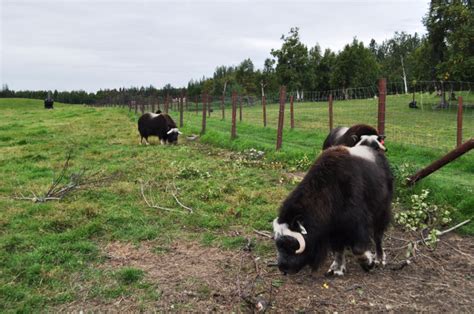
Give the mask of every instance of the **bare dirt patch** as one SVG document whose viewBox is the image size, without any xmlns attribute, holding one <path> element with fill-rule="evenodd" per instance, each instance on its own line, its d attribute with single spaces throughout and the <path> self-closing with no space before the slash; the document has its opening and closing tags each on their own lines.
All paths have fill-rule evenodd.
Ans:
<svg viewBox="0 0 474 314">
<path fill-rule="evenodd" d="M 444 237 L 435 251 L 420 246 L 415 257 L 409 265 L 403 265 L 406 241 L 400 240 L 407 235 L 392 230 L 387 236 L 386 245 L 388 265 L 368 273 L 364 272 L 349 256 L 346 276 L 330 278 L 323 276 L 330 263 L 329 258 L 322 268 L 312 274 L 308 268 L 296 275 L 284 276 L 274 267 L 266 266 L 275 256 L 257 257 L 248 246 L 239 251 L 229 251 L 202 246 L 191 242 L 176 242 L 166 247 L 158 247 L 152 242 L 142 242 L 138 247 L 128 243 L 112 242 L 102 249 L 108 259 L 101 267 L 111 270 L 127 267 L 133 267 L 145 270 L 147 281 L 156 282 L 161 296 L 157 302 L 138 305 L 134 297 L 124 297 L 105 303 L 95 300 L 86 300 L 61 306 L 61 310 L 186 310 L 202 312 L 211 310 L 224 311 L 253 311 L 260 306 L 269 311 L 388 311 L 470 312 L 474 305 L 474 243 L 471 238 L 452 234 Z M 260 241 L 272 241 L 263 237 Z"/>
</svg>

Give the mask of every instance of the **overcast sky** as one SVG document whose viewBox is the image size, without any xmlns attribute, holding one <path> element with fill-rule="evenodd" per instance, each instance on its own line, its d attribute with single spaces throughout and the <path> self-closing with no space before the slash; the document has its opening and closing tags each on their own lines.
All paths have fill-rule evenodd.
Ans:
<svg viewBox="0 0 474 314">
<path fill-rule="evenodd" d="M 287 34 L 291 27 L 299 26 L 301 41 L 311 48 L 318 42 L 322 49 L 329 48 L 338 52 L 356 36 L 367 45 L 373 37 L 378 43 L 393 36 L 395 31 L 425 33 L 421 20 L 428 10 L 428 0 L 304 1 L 222 1 L 82 0 L 0 0 L 0 26 L 1 46 L 0 81 L 11 89 L 55 89 L 62 90 L 81 89 L 94 92 L 99 89 L 135 86 L 148 86 L 163 87 L 167 82 L 176 87 L 186 86 L 191 78 L 210 77 L 218 65 L 237 65 L 246 58 L 251 58 L 256 68 L 262 68 L 264 60 L 270 57 L 270 49 L 281 47 L 281 34 Z"/>
</svg>

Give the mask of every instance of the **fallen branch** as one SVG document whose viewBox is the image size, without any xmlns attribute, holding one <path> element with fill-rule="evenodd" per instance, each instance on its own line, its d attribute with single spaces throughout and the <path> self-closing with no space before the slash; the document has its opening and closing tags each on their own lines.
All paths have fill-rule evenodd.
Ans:
<svg viewBox="0 0 474 314">
<path fill-rule="evenodd" d="M 145 197 L 144 186 L 143 181 L 140 180 L 140 189 L 142 197 L 147 205 L 148 207 L 163 210 L 173 212 L 184 213 L 184 212 L 179 210 L 165 207 L 158 205 L 152 200 L 148 200 L 146 196 Z"/>
<path fill-rule="evenodd" d="M 179 205 L 183 208 L 187 210 L 191 213 L 193 213 L 193 209 L 181 203 L 174 192 L 172 192 L 172 195 L 175 200 L 178 204 Z M 173 181 L 173 186 L 175 191 L 177 192 L 177 190 L 176 186 Z"/>
<path fill-rule="evenodd" d="M 261 231 L 254 229 L 253 230 L 254 232 L 262 236 L 272 239 L 273 237 L 270 232 L 266 231 Z"/>
<path fill-rule="evenodd" d="M 29 200 L 36 203 L 45 202 L 52 200 L 61 200 L 70 192 L 103 183 L 113 179 L 117 176 L 100 176 L 101 172 L 100 171 L 90 174 L 88 174 L 85 168 L 71 174 L 70 174 L 67 182 L 63 183 L 66 177 L 66 174 L 69 168 L 69 162 L 70 162 L 72 154 L 70 150 L 67 155 L 66 160 L 62 168 L 60 173 L 53 181 L 46 192 L 38 196 L 35 192 L 31 191 L 32 196 L 26 196 L 20 192 L 18 197 L 17 195 L 12 199 L 21 200 Z"/>
</svg>

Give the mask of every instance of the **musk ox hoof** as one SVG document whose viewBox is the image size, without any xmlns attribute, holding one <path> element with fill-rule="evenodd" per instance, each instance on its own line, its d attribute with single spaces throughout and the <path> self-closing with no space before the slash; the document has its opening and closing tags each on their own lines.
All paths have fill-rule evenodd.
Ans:
<svg viewBox="0 0 474 314">
<path fill-rule="evenodd" d="M 329 277 L 330 276 L 343 276 L 346 271 L 345 262 L 344 260 L 342 264 L 341 264 L 336 261 L 334 261 L 331 265 L 329 269 L 325 274 L 325 276 Z"/>
<path fill-rule="evenodd" d="M 360 265 L 364 271 L 369 272 L 373 269 L 374 269 L 375 266 L 375 262 L 373 262 L 369 264 L 361 263 Z"/>
<path fill-rule="evenodd" d="M 333 277 L 343 276 L 345 273 L 345 268 L 342 268 L 337 270 L 331 269 L 329 269 L 325 274 L 326 277 Z"/>
</svg>

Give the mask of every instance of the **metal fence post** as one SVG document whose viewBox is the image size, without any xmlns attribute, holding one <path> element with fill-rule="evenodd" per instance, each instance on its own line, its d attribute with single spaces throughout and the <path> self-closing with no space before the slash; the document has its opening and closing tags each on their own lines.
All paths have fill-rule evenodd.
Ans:
<svg viewBox="0 0 474 314">
<path fill-rule="evenodd" d="M 204 134 L 206 130 L 206 110 L 208 95 L 204 93 L 202 101 L 203 106 L 202 113 L 202 127 L 201 134 Z"/>
<path fill-rule="evenodd" d="M 294 97 L 292 94 L 290 97 L 290 125 L 291 129 L 294 129 Z"/>
<path fill-rule="evenodd" d="M 462 96 L 458 96 L 458 101 L 457 120 L 457 147 L 459 147 L 462 143 L 462 136 L 463 112 L 463 98 Z"/>
<path fill-rule="evenodd" d="M 263 118 L 263 124 L 265 128 L 267 124 L 266 109 L 266 97 L 264 96 L 262 96 L 262 102 Z"/>
<path fill-rule="evenodd" d="M 333 97 L 331 93 L 329 96 L 329 131 L 332 131 L 333 127 Z"/>
<path fill-rule="evenodd" d="M 284 114 L 286 98 L 286 87 L 281 85 L 280 90 L 280 100 L 279 115 L 278 124 L 277 137 L 276 150 L 280 150 L 282 146 L 282 136 L 284 124 Z"/>
<path fill-rule="evenodd" d="M 382 135 L 384 134 L 385 130 L 385 116 L 386 94 L 386 79 L 382 77 L 379 81 L 378 88 L 379 92 L 378 105 L 378 133 Z"/>
<path fill-rule="evenodd" d="M 233 91 L 232 94 L 232 120 L 231 135 L 231 139 L 235 139 L 236 137 L 236 115 L 237 107 L 236 100 L 237 96 L 235 91 Z"/>
</svg>

